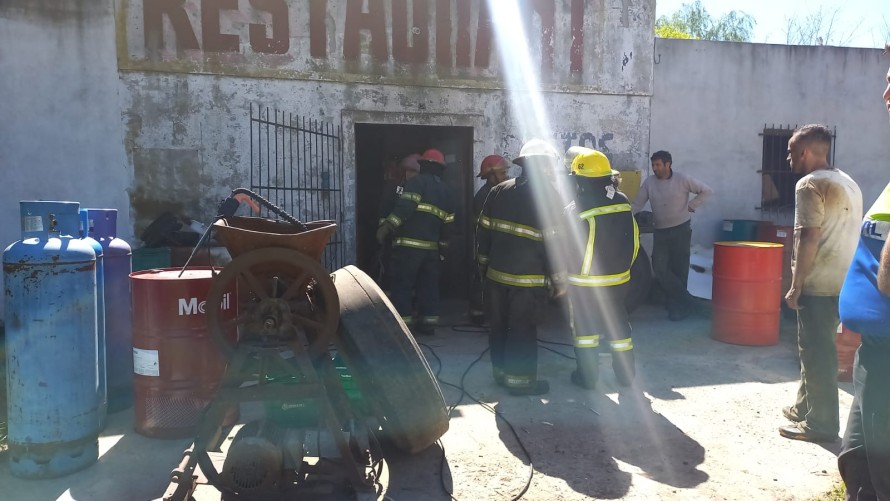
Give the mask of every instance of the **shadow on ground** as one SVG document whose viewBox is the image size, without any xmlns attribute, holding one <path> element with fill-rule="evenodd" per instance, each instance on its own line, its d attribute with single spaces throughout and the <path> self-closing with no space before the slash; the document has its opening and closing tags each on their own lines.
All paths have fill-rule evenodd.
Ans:
<svg viewBox="0 0 890 501">
<path fill-rule="evenodd" d="M 446 491 L 450 492 L 454 490 L 451 474 L 451 467 L 448 462 L 444 460 L 444 451 L 438 443 L 413 456 L 392 451 L 387 451 L 386 460 L 388 471 L 388 480 L 384 496 L 396 500 L 421 499 L 428 501 L 450 500 L 451 496 Z"/>
<path fill-rule="evenodd" d="M 664 417 L 652 411 L 648 400 L 639 388 L 620 393 L 616 402 L 604 393 L 578 389 L 579 398 L 557 403 L 533 399 L 503 400 L 496 408 L 509 420 L 521 411 L 523 424 L 517 435 L 532 458 L 536 471 L 551 477 L 563 479 L 574 491 L 593 498 L 620 499 L 629 492 L 633 474 L 643 475 L 656 482 L 679 488 L 693 488 L 709 478 L 707 473 L 696 468 L 704 461 L 704 448 L 685 434 Z M 499 436 L 510 452 L 523 461 L 527 461 L 526 455 L 508 425 L 502 420 L 498 420 Z"/>
</svg>

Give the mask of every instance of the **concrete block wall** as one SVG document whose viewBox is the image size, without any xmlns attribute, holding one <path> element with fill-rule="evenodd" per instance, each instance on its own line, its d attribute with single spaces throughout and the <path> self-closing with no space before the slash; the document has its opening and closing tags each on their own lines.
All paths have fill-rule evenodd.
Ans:
<svg viewBox="0 0 890 501">
<path fill-rule="evenodd" d="M 852 176 L 861 187 L 866 207 L 870 206 L 890 179 L 886 167 L 890 154 L 890 126 L 880 96 L 886 84 L 886 74 L 890 59 L 883 56 L 881 50 L 812 46 L 797 46 L 655 39 L 654 85 L 649 151 L 668 150 L 673 154 L 675 168 L 699 178 L 715 190 L 715 198 L 693 216 L 693 241 L 709 247 L 718 237 L 724 219 L 761 219 L 761 178 L 763 139 L 760 135 L 765 125 L 822 123 L 836 128 L 835 165 Z"/>
</svg>

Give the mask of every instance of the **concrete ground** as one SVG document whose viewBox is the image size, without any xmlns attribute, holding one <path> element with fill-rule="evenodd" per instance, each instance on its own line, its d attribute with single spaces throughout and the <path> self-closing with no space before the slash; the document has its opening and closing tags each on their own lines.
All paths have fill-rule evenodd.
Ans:
<svg viewBox="0 0 890 501">
<path fill-rule="evenodd" d="M 607 356 L 601 356 L 600 386 L 594 391 L 583 390 L 568 383 L 574 361 L 544 349 L 539 350 L 539 375 L 551 382 L 551 392 L 541 397 L 512 397 L 492 382 L 487 355 L 466 374 L 464 385 L 468 393 L 497 410 L 505 420 L 465 397 L 452 414 L 450 429 L 438 444 L 415 456 L 388 458 L 382 493 L 391 500 L 449 500 L 442 483 L 460 500 L 508 500 L 522 492 L 534 464 L 531 482 L 523 500 L 646 499 L 813 500 L 830 491 L 838 481 L 835 458 L 840 442 L 822 445 L 788 440 L 778 436 L 777 427 L 786 424 L 780 410 L 794 399 L 799 375 L 793 321 L 784 321 L 779 344 L 768 347 L 733 346 L 710 339 L 711 320 L 703 316 L 669 323 L 660 307 L 645 305 L 632 316 L 638 376 L 636 389 L 618 392 Z M 156 440 L 135 434 L 131 410 L 110 416 L 109 425 L 100 442 L 101 456 L 98 463 L 80 472 L 58 479 L 31 481 L 12 478 L 0 452 L 0 500 L 148 500 L 161 496 L 169 484 L 169 474 L 191 440 Z M 444 381 L 459 384 L 462 374 L 487 346 L 485 334 L 443 327 L 433 337 L 421 338 L 428 360 Z M 570 343 L 570 334 L 556 307 L 539 335 L 543 341 Z M 852 400 L 852 386 L 842 382 L 840 394 L 842 429 Z M 199 500 L 219 500 L 219 493 L 204 486 L 195 497 Z M 461 392 L 444 384 L 443 391 L 449 404 L 457 403 Z M 571 356 L 570 346 L 541 343 L 545 347 Z"/>
</svg>

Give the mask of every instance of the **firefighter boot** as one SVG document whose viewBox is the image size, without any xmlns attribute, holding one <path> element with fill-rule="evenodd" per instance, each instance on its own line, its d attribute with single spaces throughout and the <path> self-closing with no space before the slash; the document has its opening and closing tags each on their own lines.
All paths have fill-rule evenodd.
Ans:
<svg viewBox="0 0 890 501">
<path fill-rule="evenodd" d="M 595 389 L 597 380 L 597 378 L 595 375 L 591 380 L 582 375 L 582 371 L 580 369 L 576 369 L 572 371 L 570 379 L 572 383 L 582 388 L 587 389 Z"/>
<path fill-rule="evenodd" d="M 510 386 L 508 381 L 508 391 L 511 396 L 533 396 L 545 394 L 549 392 L 549 382 L 545 380 L 534 380 L 527 384 L 520 386 Z"/>
<path fill-rule="evenodd" d="M 470 309 L 468 313 L 469 320 L 473 325 L 482 326 L 484 325 L 486 321 L 484 312 L 480 310 Z"/>
<path fill-rule="evenodd" d="M 419 335 L 431 336 L 435 334 L 436 327 L 438 326 L 439 320 L 439 316 L 421 316 L 416 326 L 416 330 Z"/>
<path fill-rule="evenodd" d="M 612 356 L 612 363 L 615 376 L 619 385 L 626 387 L 632 385 L 635 375 L 635 367 L 634 354 L 632 350 L 628 350 L 624 351 L 613 351 Z"/>
<path fill-rule="evenodd" d="M 592 336 L 574 337 L 575 344 L 574 351 L 578 368 L 571 373 L 571 382 L 576 385 L 586 389 L 595 389 L 598 378 L 599 350 L 599 335 Z"/>
</svg>

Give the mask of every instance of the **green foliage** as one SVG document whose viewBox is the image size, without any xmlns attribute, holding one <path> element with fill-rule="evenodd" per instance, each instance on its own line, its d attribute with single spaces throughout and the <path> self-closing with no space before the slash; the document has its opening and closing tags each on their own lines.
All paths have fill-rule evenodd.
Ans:
<svg viewBox="0 0 890 501">
<path fill-rule="evenodd" d="M 823 495 L 818 497 L 815 501 L 844 501 L 846 498 L 846 492 L 843 482 L 835 485 L 833 489 L 829 492 Z"/>
<path fill-rule="evenodd" d="M 662 38 L 685 39 L 689 39 L 694 38 L 690 34 L 680 30 L 674 26 L 669 25 L 657 26 L 656 24 L 655 33 L 656 36 Z"/>
<path fill-rule="evenodd" d="M 684 3 L 678 11 L 669 16 L 662 16 L 655 22 L 655 35 L 664 38 L 689 38 L 707 40 L 744 42 L 751 40 L 753 28 L 756 23 L 753 17 L 743 12 L 734 10 L 717 19 L 710 15 L 702 4 L 700 0 L 690 4 Z"/>
</svg>

